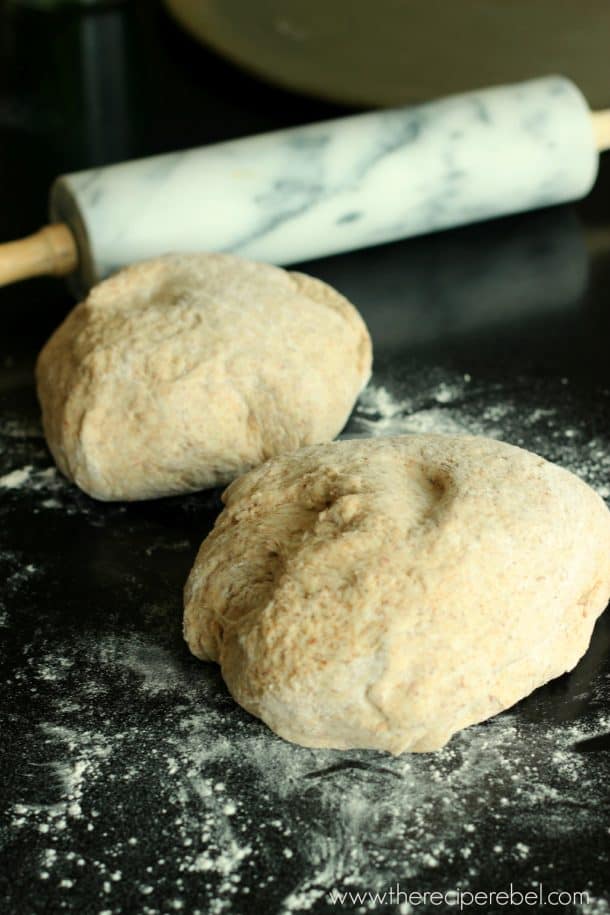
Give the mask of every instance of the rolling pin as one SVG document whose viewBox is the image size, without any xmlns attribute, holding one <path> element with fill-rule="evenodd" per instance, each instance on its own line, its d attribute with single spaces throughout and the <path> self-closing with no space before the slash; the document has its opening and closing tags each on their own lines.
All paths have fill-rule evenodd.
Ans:
<svg viewBox="0 0 610 915">
<path fill-rule="evenodd" d="M 0 246 L 0 284 L 42 274 L 70 276 L 81 291 L 131 262 L 170 252 L 228 251 L 259 260 L 287 264 L 580 198 L 594 186 L 600 151 L 610 148 L 610 110 L 592 113 L 579 89 L 565 77 L 552 76 L 516 84 L 467 93 L 413 107 L 377 111 L 65 175 L 55 180 L 50 193 L 51 224 L 29 237 Z"/>
</svg>

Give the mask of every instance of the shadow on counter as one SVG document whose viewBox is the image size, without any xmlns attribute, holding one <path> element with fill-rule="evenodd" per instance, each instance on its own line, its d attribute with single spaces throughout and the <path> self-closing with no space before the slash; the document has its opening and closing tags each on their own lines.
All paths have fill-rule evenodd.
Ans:
<svg viewBox="0 0 610 915">
<path fill-rule="evenodd" d="M 584 231 L 575 211 L 567 206 L 364 250 L 308 263 L 301 268 L 331 283 L 357 304 L 371 331 L 376 349 L 390 352 L 423 350 L 433 345 L 456 344 L 485 339 L 489 342 L 518 334 L 522 340 L 536 323 L 564 322 L 567 316 L 581 315 L 589 284 L 590 260 Z"/>
</svg>

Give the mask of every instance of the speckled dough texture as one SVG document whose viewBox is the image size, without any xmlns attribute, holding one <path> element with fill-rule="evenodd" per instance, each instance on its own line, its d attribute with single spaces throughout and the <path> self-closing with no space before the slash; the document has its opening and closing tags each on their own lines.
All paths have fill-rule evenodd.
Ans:
<svg viewBox="0 0 610 915">
<path fill-rule="evenodd" d="M 376 748 L 394 753 L 434 750 L 444 745 L 456 731 L 506 709 L 543 683 L 573 668 L 588 646 L 594 623 L 610 596 L 610 513 L 601 498 L 574 475 L 520 448 L 486 438 L 416 435 L 381 439 L 353 440 L 309 447 L 271 461 L 234 482 L 224 493 L 225 508 L 200 550 L 185 589 L 184 635 L 195 656 L 218 662 L 234 699 L 285 738 L 308 747 Z"/>
<path fill-rule="evenodd" d="M 272 456 L 309 444 L 330 440 L 343 428 L 358 395 L 371 374 L 371 338 L 358 312 L 344 297 L 323 282 L 302 274 L 224 254 L 166 256 L 127 268 L 94 288 L 86 299 L 73 310 L 43 348 L 37 364 L 37 384 L 47 442 L 60 470 L 90 495 L 103 500 L 134 500 L 181 493 L 226 483 Z"/>
</svg>

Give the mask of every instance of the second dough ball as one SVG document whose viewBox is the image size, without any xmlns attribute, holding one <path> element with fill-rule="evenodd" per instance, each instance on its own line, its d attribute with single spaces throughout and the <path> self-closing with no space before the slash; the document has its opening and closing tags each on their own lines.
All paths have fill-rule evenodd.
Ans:
<svg viewBox="0 0 610 915">
<path fill-rule="evenodd" d="M 370 336 L 358 312 L 344 297 L 323 282 L 302 274 L 224 254 L 166 256 L 130 267 L 99 285 L 73 310 L 43 348 L 37 364 L 37 383 L 47 441 L 60 470 L 90 495 L 101 500 L 135 500 L 182 493 L 222 484 L 271 457 L 306 444 L 332 439 L 343 427 L 358 395 L 370 376 L 372 355 Z"/>
</svg>

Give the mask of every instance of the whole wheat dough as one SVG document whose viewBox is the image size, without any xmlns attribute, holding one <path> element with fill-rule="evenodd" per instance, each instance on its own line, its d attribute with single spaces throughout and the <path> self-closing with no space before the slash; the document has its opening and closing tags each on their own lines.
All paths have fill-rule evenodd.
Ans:
<svg viewBox="0 0 610 915">
<path fill-rule="evenodd" d="M 103 500 L 148 498 L 191 491 L 224 483 L 270 457 L 302 445 L 332 439 L 342 428 L 371 371 L 371 342 L 366 328 L 355 308 L 333 288 L 309 276 L 223 254 L 166 256 L 127 268 L 94 288 L 86 299 L 73 310 L 43 348 L 37 364 L 37 383 L 47 441 L 60 470 L 90 495 Z"/>
<path fill-rule="evenodd" d="M 353 440 L 304 448 L 263 465 L 233 483 L 224 493 L 225 508 L 200 550 L 185 589 L 184 633 L 192 652 L 201 659 L 217 661 L 234 699 L 285 738 L 308 747 L 377 748 L 395 753 L 438 749 L 458 730 L 509 707 L 543 683 L 571 669 L 586 650 L 596 618 L 606 606 L 610 592 L 610 513 L 599 496 L 572 474 L 522 449 L 484 438 L 416 435 L 382 439 Z"/>
</svg>

